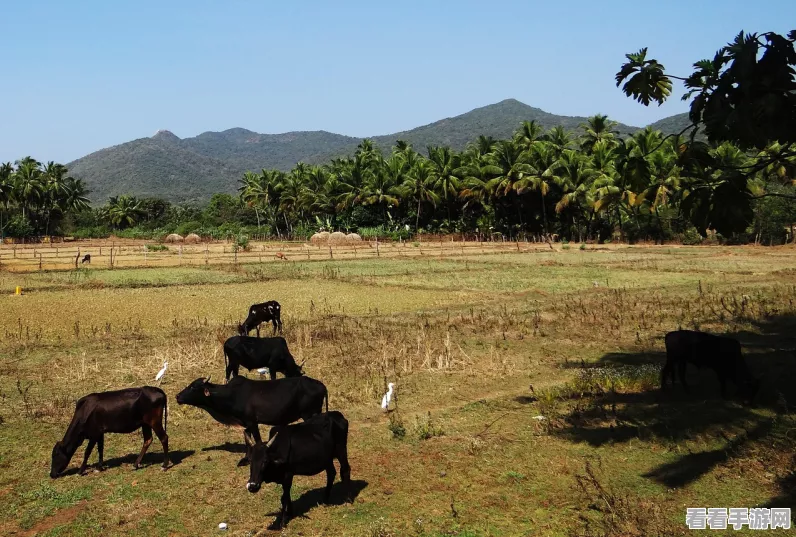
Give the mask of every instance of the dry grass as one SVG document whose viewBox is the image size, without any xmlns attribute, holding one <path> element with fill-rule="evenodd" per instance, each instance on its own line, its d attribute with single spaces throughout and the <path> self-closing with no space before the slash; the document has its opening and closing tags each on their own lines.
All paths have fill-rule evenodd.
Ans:
<svg viewBox="0 0 796 537">
<path fill-rule="evenodd" d="M 793 425 L 793 324 L 796 276 L 787 270 L 791 257 L 787 249 L 617 248 L 608 250 L 444 256 L 429 260 L 425 243 L 424 258 L 305 262 L 199 268 L 97 270 L 26 275 L 26 296 L 0 295 L 0 430 L 0 503 L 7 518 L 0 528 L 66 535 L 191 535 L 212 533 L 220 520 L 229 523 L 231 535 L 265 534 L 279 501 L 276 489 L 267 488 L 254 497 L 242 490 L 249 470 L 236 468 L 240 433 L 216 424 L 203 412 L 174 404 L 175 393 L 198 376 L 223 377 L 222 343 L 251 302 L 277 298 L 284 307 L 285 337 L 297 361 L 330 388 L 330 404 L 350 418 L 353 477 L 361 487 L 354 504 L 314 507 L 324 477 L 297 478 L 292 496 L 306 516 L 291 521 L 287 535 L 641 535 L 681 533 L 685 506 L 758 505 L 787 494 L 791 461 L 778 454 L 794 448 L 787 432 Z M 110 470 L 83 478 L 71 475 L 52 482 L 47 476 L 51 446 L 62 434 L 78 397 L 93 391 L 150 383 L 166 359 L 170 367 L 162 385 L 169 397 L 169 435 L 179 463 L 165 475 L 152 468 L 131 472 L 129 455 L 140 449 L 140 435 L 113 435 L 105 444 Z M 766 385 L 760 408 L 750 410 L 716 398 L 715 379 L 703 374 L 696 382 L 708 395 L 660 397 L 656 388 L 664 333 L 679 326 L 734 333 L 746 343 L 752 369 L 763 374 Z M 387 382 L 396 382 L 395 410 L 386 416 L 378 406 Z M 0 272 L 0 289 L 10 291 L 20 275 Z M 737 469 L 764 463 L 767 477 Z M 159 462 L 159 444 L 154 443 L 148 461 Z M 56 530 L 52 520 L 61 513 L 64 526 Z M 585 466 L 585 459 L 601 460 L 600 466 Z M 650 515 L 639 518 L 637 505 Z"/>
</svg>

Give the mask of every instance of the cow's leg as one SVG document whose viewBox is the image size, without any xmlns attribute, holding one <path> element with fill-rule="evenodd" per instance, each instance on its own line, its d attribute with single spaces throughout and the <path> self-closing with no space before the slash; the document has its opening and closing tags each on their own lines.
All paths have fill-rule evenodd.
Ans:
<svg viewBox="0 0 796 537">
<path fill-rule="evenodd" d="M 168 449 L 168 436 L 162 425 L 161 420 L 163 411 L 159 408 L 156 414 L 156 418 L 153 423 L 152 427 L 159 440 L 162 445 L 164 453 L 164 460 L 162 466 L 163 470 L 167 469 L 170 465 Z"/>
<path fill-rule="evenodd" d="M 259 323 L 256 327 L 256 332 L 258 339 L 260 336 L 260 328 Z"/>
<path fill-rule="evenodd" d="M 271 381 L 276 380 L 276 371 L 273 369 L 269 367 L 269 372 Z"/>
<path fill-rule="evenodd" d="M 81 466 L 79 470 L 79 475 L 86 475 L 87 471 L 86 472 L 87 462 L 96 442 L 93 438 L 89 440 L 87 447 L 85 451 L 84 458 Z"/>
<path fill-rule="evenodd" d="M 97 446 L 99 461 L 97 468 L 98 472 L 104 470 L 104 435 L 100 435 L 97 441 Z"/>
<path fill-rule="evenodd" d="M 683 386 L 684 390 L 686 394 L 690 393 L 686 379 L 686 371 L 687 361 L 681 361 L 678 365 L 678 371 L 680 380 Z"/>
<path fill-rule="evenodd" d="M 725 374 L 719 371 L 718 375 L 718 379 L 720 383 L 720 393 L 722 398 L 725 399 L 727 398 L 726 386 L 727 382 L 727 378 Z"/>
<path fill-rule="evenodd" d="M 291 489 L 292 485 L 293 475 L 290 473 L 286 473 L 282 485 L 283 491 L 281 499 L 281 526 L 284 527 L 287 521 L 292 515 Z"/>
<path fill-rule="evenodd" d="M 664 390 L 666 389 L 666 382 L 667 376 L 669 376 L 671 372 L 673 372 L 672 362 L 667 361 L 662 369 L 661 374 L 661 389 Z"/>
<path fill-rule="evenodd" d="M 325 491 L 324 499 L 324 503 L 328 504 L 330 500 L 333 483 L 336 476 L 336 470 L 333 463 L 333 459 L 330 459 L 328 466 L 326 470 L 327 476 L 327 481 Z"/>
<path fill-rule="evenodd" d="M 277 317 L 278 329 L 278 330 L 281 335 L 282 331 L 282 324 L 281 317 Z"/>
<path fill-rule="evenodd" d="M 135 469 L 139 469 L 142 460 L 148 448 L 152 442 L 152 430 L 150 426 L 146 425 L 142 425 L 142 432 L 144 440 L 140 453 L 134 464 Z"/>
</svg>

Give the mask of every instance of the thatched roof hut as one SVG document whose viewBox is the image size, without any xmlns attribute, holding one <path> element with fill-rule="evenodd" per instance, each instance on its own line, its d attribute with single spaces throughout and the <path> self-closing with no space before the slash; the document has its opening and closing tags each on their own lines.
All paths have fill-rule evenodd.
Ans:
<svg viewBox="0 0 796 537">
<path fill-rule="evenodd" d="M 180 235 L 175 233 L 171 234 L 170 234 L 165 238 L 165 242 L 170 243 L 174 243 L 183 242 L 184 238 Z"/>
<path fill-rule="evenodd" d="M 198 234 L 192 233 L 185 237 L 184 242 L 188 244 L 196 244 L 200 243 L 202 239 L 201 238 Z"/>
</svg>

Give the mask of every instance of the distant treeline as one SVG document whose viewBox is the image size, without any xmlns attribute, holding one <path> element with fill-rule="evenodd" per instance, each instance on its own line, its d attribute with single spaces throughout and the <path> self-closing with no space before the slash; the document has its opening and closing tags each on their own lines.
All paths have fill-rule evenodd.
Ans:
<svg viewBox="0 0 796 537">
<path fill-rule="evenodd" d="M 700 242 L 710 226 L 700 226 L 698 207 L 694 207 L 694 189 L 679 157 L 684 140 L 647 129 L 628 137 L 619 137 L 607 116 L 595 115 L 574 134 L 558 127 L 545 132 L 533 122 L 524 122 L 511 139 L 499 140 L 481 136 L 460 153 L 445 147 L 429 147 L 422 153 L 400 140 L 386 156 L 365 139 L 353 155 L 318 167 L 299 163 L 289 172 L 266 170 L 245 173 L 240 181 L 239 196 L 215 194 L 205 206 L 175 205 L 158 198 L 112 197 L 104 207 L 89 208 L 84 184 L 70 177 L 65 167 L 52 163 L 43 165 L 30 157 L 0 166 L 0 225 L 5 236 L 28 237 L 65 233 L 80 238 L 114 235 L 135 238 L 159 238 L 173 232 L 221 238 L 246 234 L 303 239 L 320 230 L 356 231 L 365 237 L 407 238 L 414 232 L 500 234 L 513 237 L 553 235 L 572 241 L 640 240 Z M 789 228 L 796 220 L 796 202 L 775 196 L 753 200 L 749 221 L 725 240 L 781 245 L 787 239 Z M 726 142 L 707 149 L 713 158 L 724 166 L 745 167 L 757 158 Z M 762 168 L 750 182 L 750 188 L 794 193 L 794 187 L 771 181 L 770 171 Z"/>
</svg>

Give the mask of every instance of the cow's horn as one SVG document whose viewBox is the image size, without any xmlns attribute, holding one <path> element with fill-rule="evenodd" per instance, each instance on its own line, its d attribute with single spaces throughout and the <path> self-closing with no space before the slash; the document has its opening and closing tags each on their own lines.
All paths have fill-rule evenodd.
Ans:
<svg viewBox="0 0 796 537">
<path fill-rule="evenodd" d="M 278 432 L 267 442 L 266 447 L 266 448 L 270 448 L 276 439 L 279 433 Z"/>
<path fill-rule="evenodd" d="M 206 384 L 210 382 L 211 376 L 210 374 L 205 380 L 204 383 Z"/>
</svg>

